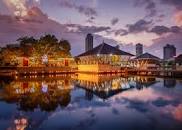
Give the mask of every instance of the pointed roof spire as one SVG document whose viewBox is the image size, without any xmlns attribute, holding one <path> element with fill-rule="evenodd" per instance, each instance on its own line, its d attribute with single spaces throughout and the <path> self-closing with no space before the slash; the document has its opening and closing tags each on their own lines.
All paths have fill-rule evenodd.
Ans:
<svg viewBox="0 0 182 130">
<path fill-rule="evenodd" d="M 105 43 L 103 39 L 102 45 L 103 44 Z"/>
</svg>

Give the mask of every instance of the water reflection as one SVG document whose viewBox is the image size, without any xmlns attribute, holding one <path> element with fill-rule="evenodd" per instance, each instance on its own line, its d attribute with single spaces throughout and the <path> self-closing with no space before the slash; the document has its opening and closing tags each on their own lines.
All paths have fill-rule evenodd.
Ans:
<svg viewBox="0 0 182 130">
<path fill-rule="evenodd" d="M 69 104 L 71 97 L 70 93 L 72 88 L 70 77 L 60 77 L 62 78 L 58 80 L 48 79 L 49 80 L 43 79 L 31 79 L 27 78 L 14 80 L 10 84 L 6 84 L 3 88 L 0 93 L 0 99 L 9 103 L 16 103 L 18 107 L 19 110 L 28 111 L 33 111 L 34 109 L 39 108 L 43 111 L 53 111 L 59 106 L 61 107 L 65 107 Z"/>
<path fill-rule="evenodd" d="M 176 86 L 176 80 L 174 79 L 164 79 L 164 86 L 168 88 L 172 88 Z"/>
<path fill-rule="evenodd" d="M 17 77 L 13 79 L 0 80 L 0 119 L 5 121 L 0 121 L 0 129 L 17 130 L 46 130 L 53 129 L 57 130 L 62 129 L 113 129 L 117 130 L 124 129 L 135 129 L 156 130 L 160 129 L 173 130 L 181 130 L 182 125 L 180 125 L 182 121 L 182 103 L 181 99 L 182 85 L 180 80 L 168 79 L 160 79 L 152 77 L 123 77 L 120 75 L 98 75 L 79 74 L 75 75 L 40 76 L 26 77 Z M 156 128 L 150 127 L 157 122 L 160 122 Z"/>
<path fill-rule="evenodd" d="M 116 75 L 112 75 L 108 76 L 104 75 L 94 75 L 82 74 L 78 74 L 78 75 L 75 81 L 75 86 L 81 88 L 85 89 L 86 91 L 85 97 L 90 100 L 93 98 L 93 94 L 94 94 L 103 99 L 107 99 L 123 91 L 127 91 L 127 90 L 135 88 L 139 90 L 145 87 L 148 87 L 156 83 L 157 82 L 155 78 L 141 77 L 120 77 L 116 77 Z"/>
</svg>

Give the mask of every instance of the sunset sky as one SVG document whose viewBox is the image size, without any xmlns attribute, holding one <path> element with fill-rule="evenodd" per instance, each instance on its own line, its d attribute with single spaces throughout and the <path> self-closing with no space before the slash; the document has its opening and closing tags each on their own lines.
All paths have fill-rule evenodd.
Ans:
<svg viewBox="0 0 182 130">
<path fill-rule="evenodd" d="M 65 39 L 69 40 L 72 46 L 72 54 L 76 55 L 84 51 L 84 40 L 87 33 L 92 33 L 95 35 L 94 42 L 95 46 L 101 43 L 103 40 L 109 44 L 114 45 L 119 44 L 121 45 L 120 49 L 130 52 L 134 54 L 134 45 L 139 42 L 145 45 L 145 50 L 158 56 L 162 57 L 162 49 L 167 43 L 176 45 L 178 54 L 182 52 L 182 0 L 0 0 L 0 42 L 2 47 L 9 43 L 15 43 L 16 39 L 22 36 L 33 36 L 38 37 L 41 35 L 49 33 L 56 35 L 60 39 Z"/>
</svg>

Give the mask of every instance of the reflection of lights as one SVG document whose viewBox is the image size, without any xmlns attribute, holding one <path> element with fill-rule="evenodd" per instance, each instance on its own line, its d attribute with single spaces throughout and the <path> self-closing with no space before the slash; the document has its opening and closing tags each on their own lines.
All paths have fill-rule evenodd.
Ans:
<svg viewBox="0 0 182 130">
<path fill-rule="evenodd" d="M 34 93 L 35 92 L 35 88 L 33 86 L 30 90 L 31 93 Z"/>
<path fill-rule="evenodd" d="M 42 56 L 42 63 L 46 63 L 44 64 L 48 63 L 48 57 L 49 56 L 46 55 Z"/>
<path fill-rule="evenodd" d="M 181 104 L 176 108 L 175 108 L 174 112 L 172 112 L 175 119 L 177 119 L 177 120 L 182 122 L 182 104 Z"/>
<path fill-rule="evenodd" d="M 47 93 L 48 89 L 48 85 L 44 83 L 42 83 L 42 91 L 43 93 Z"/>
<path fill-rule="evenodd" d="M 16 119 L 15 118 L 14 123 L 16 127 L 16 130 L 25 130 L 25 128 L 26 128 L 28 124 L 28 120 L 25 118 L 21 118 L 23 119 Z"/>
<path fill-rule="evenodd" d="M 19 94 L 20 92 L 20 90 L 18 89 L 16 89 L 16 93 Z"/>
</svg>

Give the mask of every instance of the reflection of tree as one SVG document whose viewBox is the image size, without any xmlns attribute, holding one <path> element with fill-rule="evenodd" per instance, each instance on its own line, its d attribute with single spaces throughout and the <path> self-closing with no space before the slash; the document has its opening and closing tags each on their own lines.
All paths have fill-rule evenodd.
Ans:
<svg viewBox="0 0 182 130">
<path fill-rule="evenodd" d="M 66 93 L 68 94 L 65 94 L 61 97 L 59 97 L 59 103 L 61 107 L 65 107 L 69 104 L 71 100 L 71 96 L 70 93 Z"/>
<path fill-rule="evenodd" d="M 22 98 L 20 98 L 19 103 L 19 109 L 25 111 L 32 111 L 36 108 L 38 107 L 38 102 L 36 98 L 37 98 L 37 96 L 22 96 Z M 31 99 L 29 98 L 31 97 Z"/>
<path fill-rule="evenodd" d="M 25 88 L 27 90 L 17 91 L 17 86 L 19 90 L 24 88 L 22 88 L 22 84 L 20 83 L 13 82 L 5 87 L 3 90 L 2 94 L 0 94 L 1 98 L 2 99 L 7 102 L 12 103 L 17 103 L 18 106 L 20 110 L 27 111 L 33 111 L 38 108 L 39 108 L 43 111 L 54 111 L 60 104 L 60 107 L 66 107 L 69 103 L 71 100 L 71 94 L 70 96 L 71 89 L 68 88 L 69 85 L 70 87 L 70 82 L 62 80 L 64 81 L 60 82 L 62 81 L 56 82 L 46 82 L 48 85 L 48 91 L 43 93 L 41 83 L 40 81 L 38 84 L 36 83 L 33 84 L 36 85 L 34 84 L 38 85 L 33 87 L 37 88 L 39 89 L 35 89 L 34 92 L 31 92 L 31 84 L 30 82 L 28 86 L 25 86 L 29 88 Z M 62 85 L 64 85 L 61 90 L 59 90 L 57 85 L 61 82 Z"/>
</svg>

